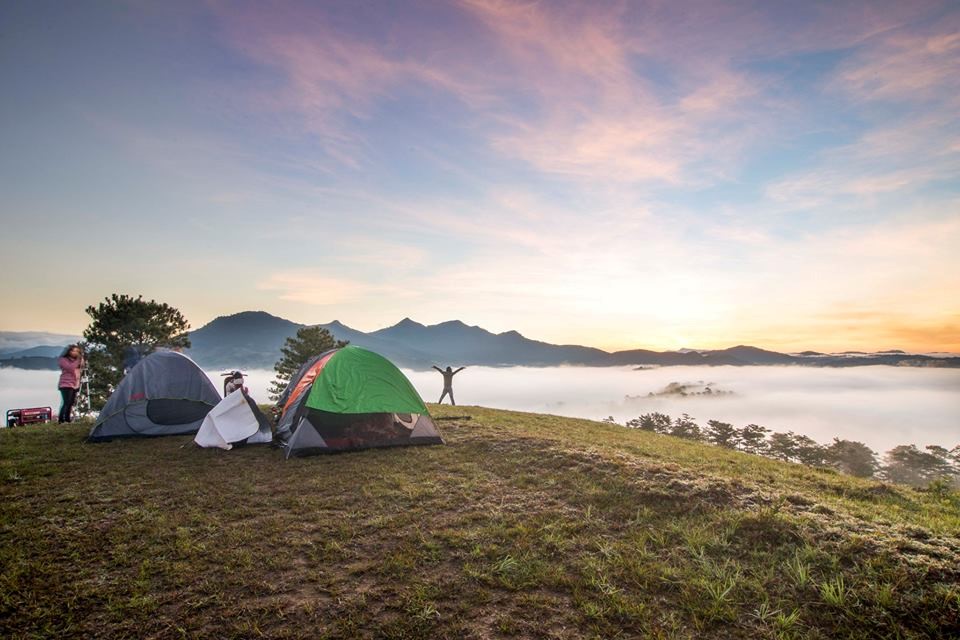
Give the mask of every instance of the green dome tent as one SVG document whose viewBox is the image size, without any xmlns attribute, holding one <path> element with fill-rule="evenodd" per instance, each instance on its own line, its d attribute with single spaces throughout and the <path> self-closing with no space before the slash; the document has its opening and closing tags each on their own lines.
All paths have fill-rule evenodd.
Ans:
<svg viewBox="0 0 960 640">
<path fill-rule="evenodd" d="M 431 444 L 444 444 L 442 439 L 417 391 L 399 369 L 384 357 L 356 346 L 349 346 L 320 354 L 302 367 L 290 381 L 280 401 L 281 415 L 276 436 L 287 447 L 287 457 L 377 447 Z"/>
</svg>

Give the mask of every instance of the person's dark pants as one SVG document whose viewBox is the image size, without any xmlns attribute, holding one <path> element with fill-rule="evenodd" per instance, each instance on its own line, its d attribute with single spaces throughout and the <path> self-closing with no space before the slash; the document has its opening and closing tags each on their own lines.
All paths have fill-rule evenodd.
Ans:
<svg viewBox="0 0 960 640">
<path fill-rule="evenodd" d="M 59 388 L 62 398 L 62 404 L 59 412 L 58 419 L 58 423 L 68 423 L 72 421 L 71 413 L 77 396 L 77 389 L 70 387 L 64 388 Z"/>
<path fill-rule="evenodd" d="M 443 392 L 439 400 L 438 399 L 438 404 L 441 404 L 445 396 L 449 395 L 450 399 L 451 405 L 455 406 L 455 403 L 452 388 L 444 388 Z"/>
</svg>

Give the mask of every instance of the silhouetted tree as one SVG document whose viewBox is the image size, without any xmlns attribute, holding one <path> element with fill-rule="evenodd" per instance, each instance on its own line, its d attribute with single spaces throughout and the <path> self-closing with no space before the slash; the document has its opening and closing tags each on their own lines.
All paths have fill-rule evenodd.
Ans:
<svg viewBox="0 0 960 640">
<path fill-rule="evenodd" d="M 939 445 L 929 445 L 925 447 L 927 452 L 940 460 L 947 467 L 952 467 L 954 461 L 951 455 L 951 451 Z"/>
<path fill-rule="evenodd" d="M 653 423 L 654 431 L 661 434 L 665 434 L 669 433 L 672 424 L 672 420 L 670 416 L 664 413 L 654 412 L 651 416 Z"/>
<path fill-rule="evenodd" d="M 785 461 L 794 461 L 797 457 L 798 452 L 795 434 L 791 431 L 785 433 L 775 432 L 769 438 L 767 449 L 767 455 L 773 458 Z"/>
<path fill-rule="evenodd" d="M 956 449 L 950 450 L 938 445 L 928 445 L 925 448 L 928 453 L 938 458 L 940 471 L 937 477 L 951 482 L 956 486 L 960 480 L 960 467 L 953 453 Z"/>
<path fill-rule="evenodd" d="M 625 424 L 629 427 L 663 434 L 669 432 L 672 424 L 672 420 L 669 415 L 654 412 L 647 414 L 641 414 L 638 418 L 632 419 Z"/>
<path fill-rule="evenodd" d="M 914 486 L 924 486 L 932 481 L 943 478 L 952 480 L 957 474 L 949 458 L 949 452 L 942 447 L 927 447 L 928 451 L 920 451 L 916 445 L 899 445 L 886 453 L 882 472 L 884 478 L 893 482 L 908 484 Z"/>
<path fill-rule="evenodd" d="M 749 424 L 738 430 L 732 424 L 710 419 L 702 430 L 693 418 L 685 413 L 675 420 L 666 414 L 655 412 L 641 415 L 626 422 L 627 427 L 689 439 L 704 441 L 714 445 L 812 466 L 828 466 L 847 474 L 862 477 L 874 477 L 878 475 L 889 481 L 916 486 L 931 486 L 931 482 L 939 482 L 949 492 L 949 486 L 960 487 L 960 444 L 949 450 L 941 446 L 929 445 L 922 452 L 914 445 L 901 445 L 887 452 L 884 467 L 878 463 L 877 454 L 863 443 L 835 438 L 830 446 L 823 446 L 810 437 L 792 432 L 770 434 L 771 430 L 756 424 Z M 603 422 L 612 422 L 614 418 L 608 417 Z"/>
<path fill-rule="evenodd" d="M 749 424 L 738 431 L 739 448 L 748 453 L 758 454 L 763 455 L 767 449 L 766 434 L 770 433 L 770 430 L 756 424 Z"/>
<path fill-rule="evenodd" d="M 825 460 L 829 466 L 847 474 L 859 477 L 873 477 L 879 468 L 876 453 L 864 444 L 860 442 L 834 438 L 832 444 L 825 448 Z"/>
<path fill-rule="evenodd" d="M 825 465 L 825 448 L 814 440 L 806 435 L 795 435 L 794 438 L 797 462 L 811 466 L 821 466 Z"/>
<path fill-rule="evenodd" d="M 732 424 L 715 420 L 709 420 L 703 434 L 706 441 L 717 446 L 732 449 L 737 448 L 738 440 L 738 430 Z"/>
<path fill-rule="evenodd" d="M 135 348 L 143 357 L 162 347 L 177 349 L 191 347 L 187 331 L 190 325 L 179 310 L 163 303 L 123 294 L 113 294 L 98 305 L 86 307 L 86 312 L 91 318 L 91 322 L 83 334 L 90 377 L 91 403 L 94 408 L 101 408 L 124 375 L 123 363 L 126 349 Z"/>
<path fill-rule="evenodd" d="M 287 338 L 281 350 L 282 357 L 275 365 L 276 376 L 269 390 L 270 398 L 276 401 L 286 388 L 292 376 L 311 358 L 331 349 L 340 348 L 349 345 L 348 341 L 336 340 L 328 329 L 317 326 L 309 326 L 298 329 L 296 336 Z"/>
<path fill-rule="evenodd" d="M 699 440 L 701 436 L 701 431 L 695 420 L 685 413 L 682 416 L 674 420 L 669 430 L 668 434 L 678 437 L 695 440 Z"/>
</svg>

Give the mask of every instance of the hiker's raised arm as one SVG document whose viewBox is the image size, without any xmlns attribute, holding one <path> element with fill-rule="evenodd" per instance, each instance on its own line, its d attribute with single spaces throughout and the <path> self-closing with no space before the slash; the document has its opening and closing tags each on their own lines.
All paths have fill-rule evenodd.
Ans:
<svg viewBox="0 0 960 640">
<path fill-rule="evenodd" d="M 433 368 L 439 372 L 443 373 L 443 370 L 437 366 L 435 365 L 433 365 L 432 368 Z"/>
<path fill-rule="evenodd" d="M 459 373 L 461 371 L 466 368 L 466 366 L 462 366 L 453 372 L 453 374 Z"/>
</svg>

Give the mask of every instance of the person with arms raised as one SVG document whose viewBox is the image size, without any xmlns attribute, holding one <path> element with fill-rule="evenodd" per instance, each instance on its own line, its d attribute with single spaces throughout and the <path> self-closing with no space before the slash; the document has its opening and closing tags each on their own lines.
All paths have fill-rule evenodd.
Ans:
<svg viewBox="0 0 960 640">
<path fill-rule="evenodd" d="M 443 375 L 444 385 L 442 394 L 438 402 L 438 404 L 442 403 L 443 399 L 449 394 L 451 405 L 456 406 L 452 388 L 453 377 L 467 367 L 461 367 L 456 370 L 452 370 L 451 366 L 447 366 L 445 370 L 433 364 L 433 368 Z"/>
</svg>

